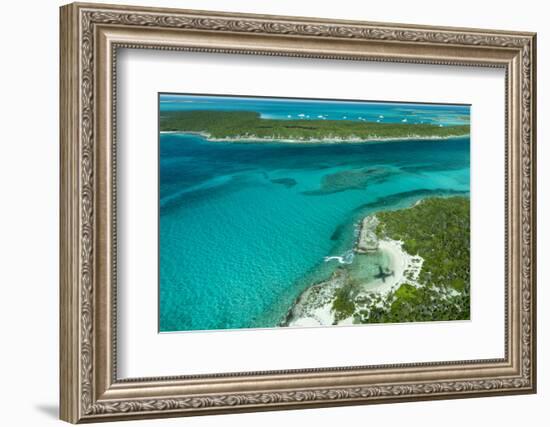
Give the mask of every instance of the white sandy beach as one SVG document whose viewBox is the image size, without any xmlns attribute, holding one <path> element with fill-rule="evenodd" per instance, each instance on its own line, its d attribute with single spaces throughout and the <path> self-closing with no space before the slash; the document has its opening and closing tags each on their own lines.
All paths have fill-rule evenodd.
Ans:
<svg viewBox="0 0 550 427">
<path fill-rule="evenodd" d="M 191 131 L 160 131 L 160 134 L 192 134 L 199 135 L 212 142 L 252 143 L 261 141 L 268 142 L 296 144 L 313 143 L 335 144 L 350 143 L 375 143 L 380 142 L 403 141 L 433 140 L 436 141 L 463 137 L 468 135 L 430 136 L 424 136 L 412 134 L 400 137 L 381 137 L 374 135 L 364 138 L 353 136 L 344 138 L 335 136 L 323 138 L 302 138 L 290 139 L 278 138 L 275 136 L 261 137 L 253 135 L 232 137 L 216 138 L 207 133 Z"/>
<path fill-rule="evenodd" d="M 394 273 L 384 279 L 386 280 L 378 279 L 364 285 L 364 289 L 361 293 L 376 293 L 381 295 L 385 295 L 391 291 L 397 289 L 402 283 L 406 282 L 415 285 L 422 266 L 423 260 L 420 256 L 412 256 L 402 249 L 403 242 L 389 239 L 379 240 L 379 246 L 378 250 L 383 251 L 390 257 L 389 268 Z M 322 287 L 322 291 L 324 295 L 325 302 L 315 306 L 310 305 L 311 298 L 308 298 L 307 291 L 297 304 L 303 306 L 299 309 L 294 311 L 294 316 L 287 326 L 294 327 L 301 327 L 331 325 L 335 324 L 334 314 L 332 310 L 333 298 L 335 292 L 343 281 L 339 277 L 319 284 L 314 286 Z M 353 322 L 353 315 L 343 320 L 337 322 L 338 325 L 351 325 Z"/>
<path fill-rule="evenodd" d="M 381 279 L 369 283 L 367 290 L 385 294 L 393 290 L 406 281 L 413 284 L 416 280 L 421 269 L 423 259 L 419 256 L 413 256 L 409 254 L 402 248 L 403 242 L 389 239 L 379 240 L 379 249 L 385 252 L 390 258 L 390 268 L 394 275 L 386 277 L 384 281 Z M 409 272 L 413 273 L 413 280 L 407 280 L 404 275 Z"/>
</svg>

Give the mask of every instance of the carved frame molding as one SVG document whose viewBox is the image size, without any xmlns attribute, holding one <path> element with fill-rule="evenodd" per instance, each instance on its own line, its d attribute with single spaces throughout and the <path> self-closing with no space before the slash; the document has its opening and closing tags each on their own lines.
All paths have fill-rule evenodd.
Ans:
<svg viewBox="0 0 550 427">
<path fill-rule="evenodd" d="M 536 389 L 535 246 L 535 34 L 313 19 L 85 4 L 73 4 L 61 7 L 61 297 L 61 419 L 76 422 L 351 404 L 373 403 L 532 392 Z M 116 168 L 116 50 L 121 47 L 359 60 L 503 67 L 507 73 L 507 177 L 507 227 L 506 231 L 507 251 L 506 357 L 502 360 L 466 361 L 374 367 L 359 367 L 218 375 L 199 377 L 149 378 L 124 381 L 116 379 L 116 186 L 114 180 Z M 273 376 L 271 386 L 260 385 L 260 380 Z M 299 386 L 284 386 L 289 379 Z M 196 384 L 205 386 L 197 393 Z"/>
</svg>

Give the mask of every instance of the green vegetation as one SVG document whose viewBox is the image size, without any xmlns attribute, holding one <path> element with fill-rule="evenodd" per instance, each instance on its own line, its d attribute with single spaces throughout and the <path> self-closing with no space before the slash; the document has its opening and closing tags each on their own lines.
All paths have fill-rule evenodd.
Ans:
<svg viewBox="0 0 550 427">
<path fill-rule="evenodd" d="M 348 139 L 404 138 L 411 137 L 440 137 L 459 136 L 469 134 L 470 130 L 470 125 L 448 126 L 442 127 L 430 124 L 386 123 L 362 122 L 347 120 L 290 120 L 268 119 L 261 118 L 260 113 L 254 112 L 198 111 L 189 111 L 163 112 L 160 117 L 160 131 L 196 132 L 205 133 L 212 138 L 221 139 L 260 138 L 291 140 Z"/>
<path fill-rule="evenodd" d="M 457 295 L 448 293 L 445 288 L 439 288 L 432 286 L 423 286 L 417 287 L 404 283 L 398 289 L 387 296 L 383 307 L 372 307 L 365 311 L 360 312 L 357 318 L 363 323 L 389 323 L 456 320 L 465 320 L 470 318 L 469 293 L 463 292 Z"/>
<path fill-rule="evenodd" d="M 427 199 L 412 208 L 402 210 L 378 213 L 379 224 L 377 230 L 379 236 L 403 241 L 405 250 L 412 255 L 419 255 L 425 260 L 416 285 L 404 283 L 395 291 L 390 293 L 381 301 L 371 301 L 354 317 L 358 323 L 393 323 L 419 321 L 464 320 L 470 318 L 470 204 L 468 198 L 460 197 Z"/>
<path fill-rule="evenodd" d="M 443 286 L 451 286 L 458 291 L 469 289 L 470 275 L 470 207 L 469 198 L 459 197 L 450 198 L 435 198 L 427 199 L 416 206 L 409 209 L 387 212 L 382 212 L 376 215 L 380 221 L 377 230 L 378 236 L 386 236 L 395 240 L 401 240 L 405 243 L 403 247 L 410 255 L 420 255 L 424 260 L 422 271 L 418 280 L 426 285 Z"/>
<path fill-rule="evenodd" d="M 336 321 L 340 321 L 345 319 L 353 315 L 355 311 L 355 305 L 353 301 L 352 292 L 352 287 L 349 283 L 343 287 L 338 289 L 335 294 L 335 298 L 333 302 L 332 309 L 334 313 L 334 317 Z"/>
</svg>

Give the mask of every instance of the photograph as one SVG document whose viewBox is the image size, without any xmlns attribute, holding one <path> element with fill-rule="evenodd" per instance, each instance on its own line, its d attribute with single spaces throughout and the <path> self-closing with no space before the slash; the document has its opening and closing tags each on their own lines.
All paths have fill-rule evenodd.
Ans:
<svg viewBox="0 0 550 427">
<path fill-rule="evenodd" d="M 470 320 L 470 104 L 453 104 L 195 94 L 159 93 L 159 332 L 219 330 L 249 328 L 304 327 L 465 320 Z"/>
</svg>

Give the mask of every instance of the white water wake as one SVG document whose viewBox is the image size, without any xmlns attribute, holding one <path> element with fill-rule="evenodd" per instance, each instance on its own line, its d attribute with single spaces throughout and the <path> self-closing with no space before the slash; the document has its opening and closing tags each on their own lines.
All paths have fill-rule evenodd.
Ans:
<svg viewBox="0 0 550 427">
<path fill-rule="evenodd" d="M 334 260 L 338 261 L 341 264 L 350 264 L 352 263 L 354 258 L 354 254 L 353 250 L 351 250 L 346 252 L 341 256 L 328 256 L 324 257 L 324 261 L 327 262 Z"/>
</svg>

